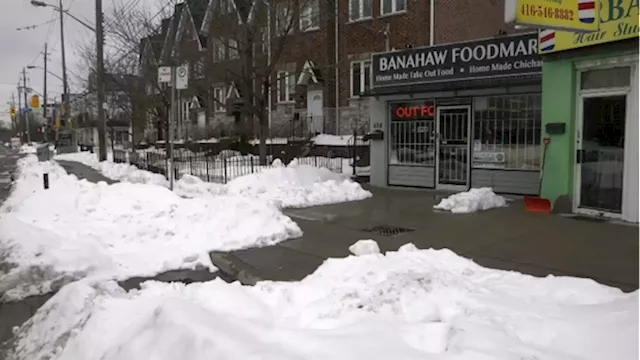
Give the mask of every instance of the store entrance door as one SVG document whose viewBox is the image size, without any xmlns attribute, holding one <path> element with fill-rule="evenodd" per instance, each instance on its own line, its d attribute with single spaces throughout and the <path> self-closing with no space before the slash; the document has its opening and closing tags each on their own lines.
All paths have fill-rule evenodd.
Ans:
<svg viewBox="0 0 640 360">
<path fill-rule="evenodd" d="M 576 182 L 574 200 L 575 212 L 617 218 L 622 215 L 623 195 L 623 185 L 625 169 L 625 132 L 627 105 L 627 92 L 619 93 L 612 92 L 604 94 L 591 94 L 581 96 L 581 105 L 576 143 Z"/>
<path fill-rule="evenodd" d="M 459 191 L 464 191 L 468 190 L 469 178 L 469 132 L 470 118 L 471 110 L 471 106 L 441 106 L 437 108 L 436 134 L 437 134 L 436 188 L 441 189 Z"/>
</svg>

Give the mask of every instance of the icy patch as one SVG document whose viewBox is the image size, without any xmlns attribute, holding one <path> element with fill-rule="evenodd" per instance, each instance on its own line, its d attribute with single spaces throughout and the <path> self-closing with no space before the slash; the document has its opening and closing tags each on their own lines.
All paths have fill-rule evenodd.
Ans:
<svg viewBox="0 0 640 360">
<path fill-rule="evenodd" d="M 441 200 L 439 204 L 435 205 L 433 209 L 449 211 L 453 213 L 471 213 L 483 210 L 488 210 L 494 208 L 503 207 L 507 206 L 507 202 L 505 198 L 495 194 L 491 188 L 486 187 L 484 188 L 473 188 L 466 192 L 462 192 L 452 195 L 447 198 Z"/>
</svg>

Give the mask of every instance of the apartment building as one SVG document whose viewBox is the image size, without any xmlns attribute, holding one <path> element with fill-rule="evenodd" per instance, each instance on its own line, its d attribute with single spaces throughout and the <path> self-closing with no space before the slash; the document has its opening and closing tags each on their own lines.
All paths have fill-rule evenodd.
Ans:
<svg viewBox="0 0 640 360">
<path fill-rule="evenodd" d="M 336 0 L 276 0 L 255 2 L 234 0 L 190 0 L 175 6 L 173 17 L 162 28 L 163 43 L 158 63 L 182 62 L 191 64 L 191 79 L 188 91 L 181 91 L 180 122 L 206 129 L 210 135 L 223 136 L 235 132 L 240 124 L 235 124 L 230 108 L 238 99 L 253 98 L 252 103 L 243 105 L 264 112 L 271 136 L 291 136 L 319 132 L 345 134 L 368 129 L 369 101 L 360 97 L 371 85 L 371 55 L 376 52 L 490 37 L 505 32 L 503 20 L 504 0 Z M 257 124 L 244 118 L 252 134 L 257 134 Z"/>
</svg>

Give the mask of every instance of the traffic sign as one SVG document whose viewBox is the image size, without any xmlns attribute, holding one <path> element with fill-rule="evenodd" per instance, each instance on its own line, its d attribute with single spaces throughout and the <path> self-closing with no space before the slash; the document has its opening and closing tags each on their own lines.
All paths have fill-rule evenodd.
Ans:
<svg viewBox="0 0 640 360">
<path fill-rule="evenodd" d="M 186 65 L 181 65 L 177 67 L 176 72 L 176 89 L 182 90 L 188 88 L 188 66 Z"/>
<path fill-rule="evenodd" d="M 171 81 L 171 67 L 169 66 L 162 66 L 158 68 L 158 83 L 170 83 Z"/>
</svg>

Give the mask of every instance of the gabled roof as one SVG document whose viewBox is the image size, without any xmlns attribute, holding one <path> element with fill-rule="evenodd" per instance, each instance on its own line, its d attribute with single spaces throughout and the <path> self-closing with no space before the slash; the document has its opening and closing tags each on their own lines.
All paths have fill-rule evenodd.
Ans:
<svg viewBox="0 0 640 360">
<path fill-rule="evenodd" d="M 178 30 L 178 26 L 181 18 L 181 13 L 185 3 L 181 3 L 174 6 L 174 12 L 172 16 L 166 25 L 167 29 L 163 42 L 162 51 L 161 50 L 160 61 L 162 63 L 167 63 L 171 56 L 175 45 L 176 34 Z"/>
</svg>

